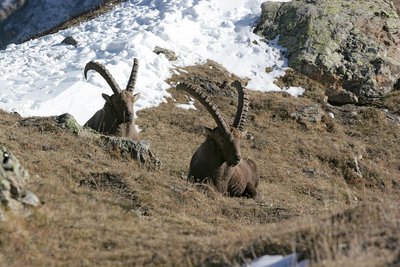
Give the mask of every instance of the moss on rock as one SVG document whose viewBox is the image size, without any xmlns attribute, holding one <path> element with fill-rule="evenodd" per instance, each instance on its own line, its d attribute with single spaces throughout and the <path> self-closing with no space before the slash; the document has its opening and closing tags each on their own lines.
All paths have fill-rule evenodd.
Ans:
<svg viewBox="0 0 400 267">
<path fill-rule="evenodd" d="M 286 3 L 270 2 L 262 3 L 262 15 L 255 30 L 256 33 L 264 35 L 269 39 L 274 39 L 279 35 L 279 44 L 287 48 L 289 62 L 289 66 L 314 79 L 338 89 L 344 89 L 355 93 L 361 101 L 373 97 L 381 96 L 393 90 L 393 86 L 400 80 L 400 64 L 395 60 L 400 53 L 399 43 L 400 21 L 395 9 L 388 1 L 380 0 L 351 1 L 339 0 L 321 0 L 317 1 L 303 0 L 294 0 Z"/>
</svg>

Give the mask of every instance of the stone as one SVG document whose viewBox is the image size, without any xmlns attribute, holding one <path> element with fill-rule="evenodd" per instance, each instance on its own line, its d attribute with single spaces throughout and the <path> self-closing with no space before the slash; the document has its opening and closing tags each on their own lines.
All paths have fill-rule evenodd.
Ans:
<svg viewBox="0 0 400 267">
<path fill-rule="evenodd" d="M 29 177 L 28 173 L 20 164 L 18 160 L 8 149 L 8 148 L 3 145 L 0 148 L 0 154 L 2 157 L 2 164 L 0 168 L 0 198 L 3 202 L 7 202 L 10 197 L 17 199 L 23 195 L 25 182 Z"/>
<path fill-rule="evenodd" d="M 29 206 L 37 207 L 40 203 L 39 198 L 31 192 L 25 189 L 25 184 L 29 176 L 28 172 L 23 168 L 18 160 L 5 145 L 1 145 L 0 148 L 1 161 L 0 172 L 0 221 L 4 221 L 7 217 L 5 212 L 9 211 L 27 218 L 31 213 Z"/>
<path fill-rule="evenodd" d="M 337 92 L 329 96 L 328 97 L 328 103 L 332 104 L 333 105 L 338 105 L 353 104 L 357 104 L 358 102 L 358 97 L 353 93 L 349 91 L 343 90 L 339 92 Z"/>
<path fill-rule="evenodd" d="M 393 90 L 394 86 L 400 82 L 400 64 L 398 60 L 400 56 L 400 22 L 399 17 L 391 1 L 379 0 L 350 1 L 344 0 L 321 0 L 317 1 L 301 0 L 294 0 L 290 2 L 266 2 L 262 4 L 262 15 L 255 29 L 256 33 L 262 35 L 271 40 L 279 36 L 278 44 L 287 48 L 288 66 L 326 85 L 333 86 L 338 90 L 343 90 L 353 93 L 358 99 L 358 103 L 363 103 L 369 98 L 382 96 Z"/>
<path fill-rule="evenodd" d="M 161 168 L 162 164 L 158 158 L 150 149 L 149 143 L 143 140 L 138 141 L 134 141 L 128 138 L 100 135 L 100 138 L 98 140 L 98 144 L 105 149 L 112 151 L 118 150 L 122 157 L 131 158 L 138 161 L 140 163 L 149 167 L 153 169 L 157 169 Z"/>
<path fill-rule="evenodd" d="M 67 130 L 77 135 L 83 133 L 83 129 L 76 120 L 71 114 L 66 113 L 58 116 L 42 117 L 30 117 L 24 118 L 19 121 L 19 125 L 27 127 L 29 126 L 34 127 L 43 131 L 53 130 L 60 129 Z"/>
<path fill-rule="evenodd" d="M 306 107 L 301 110 L 291 113 L 290 116 L 297 121 L 301 123 L 315 123 L 317 124 L 322 122 L 322 119 L 325 114 L 324 110 L 318 105 L 313 105 L 315 106 Z"/>
<path fill-rule="evenodd" d="M 76 120 L 72 115 L 68 113 L 65 113 L 61 115 L 56 117 L 55 118 L 56 121 L 61 128 L 67 129 L 72 132 L 76 134 L 80 133 L 82 130 L 82 128 Z"/>
<path fill-rule="evenodd" d="M 76 46 L 78 45 L 78 43 L 72 36 L 68 36 L 60 43 L 62 44 Z"/>
<path fill-rule="evenodd" d="M 35 207 L 39 206 L 40 205 L 40 201 L 38 197 L 33 193 L 31 191 L 27 191 L 25 195 L 21 200 L 22 203 L 28 205 Z"/>
<path fill-rule="evenodd" d="M 158 46 L 156 46 L 153 52 L 157 54 L 157 55 L 162 54 L 164 54 L 166 58 L 170 61 L 175 61 L 177 60 L 177 56 L 176 56 L 175 52 L 172 51 Z"/>
</svg>

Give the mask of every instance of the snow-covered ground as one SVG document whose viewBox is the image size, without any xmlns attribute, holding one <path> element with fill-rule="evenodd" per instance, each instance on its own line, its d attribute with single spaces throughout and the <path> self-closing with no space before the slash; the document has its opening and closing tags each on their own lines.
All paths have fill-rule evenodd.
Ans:
<svg viewBox="0 0 400 267">
<path fill-rule="evenodd" d="M 4 24 L 0 24 L 0 48 L 4 48 L 5 44 L 14 43 L 12 42 L 19 43 L 30 38 L 35 35 L 50 29 L 66 21 L 73 16 L 85 12 L 102 4 L 105 0 L 70 0 L 66 1 L 58 0 L 32 0 L 28 1 L 24 0 L 0 0 L 0 19 L 1 17 L 1 10 L 3 10 L 6 16 L 12 14 Z"/>
<path fill-rule="evenodd" d="M 133 58 L 138 58 L 140 62 L 136 89 L 142 94 L 135 106 L 136 110 L 159 105 L 170 94 L 166 91 L 170 86 L 163 81 L 171 76 L 174 68 L 202 63 L 209 59 L 216 61 L 237 75 L 250 78 L 248 89 L 265 91 L 280 90 L 272 81 L 285 73 L 286 59 L 281 56 L 281 51 L 275 46 L 262 42 L 260 37 L 252 33 L 254 25 L 261 12 L 260 5 L 265 0 L 170 0 L 166 1 L 133 0 L 122 3 L 111 12 L 90 21 L 66 30 L 18 45 L 10 45 L 4 50 L 0 50 L 0 108 L 10 111 L 15 111 L 24 116 L 39 116 L 56 115 L 69 112 L 82 124 L 105 103 L 100 93 L 112 93 L 101 76 L 91 71 L 86 82 L 83 77 L 83 68 L 88 61 L 95 60 L 105 65 L 123 89 L 130 74 Z M 155 45 L 175 51 L 178 57 L 177 61 L 169 62 L 164 55 L 158 55 L 153 52 Z M 73 36 L 78 42 L 77 47 L 59 44 L 67 36 Z M 289 88 L 289 92 L 295 95 L 302 93 L 302 88 Z M 264 72 L 266 67 L 272 67 L 273 71 L 269 73 Z"/>
<path fill-rule="evenodd" d="M 263 256 L 253 261 L 249 264 L 242 265 L 242 267 L 306 267 L 310 264 L 308 260 L 303 260 L 299 261 L 299 256 L 294 253 L 286 256 L 278 255 L 271 255 L 273 256 L 267 255 Z"/>
</svg>

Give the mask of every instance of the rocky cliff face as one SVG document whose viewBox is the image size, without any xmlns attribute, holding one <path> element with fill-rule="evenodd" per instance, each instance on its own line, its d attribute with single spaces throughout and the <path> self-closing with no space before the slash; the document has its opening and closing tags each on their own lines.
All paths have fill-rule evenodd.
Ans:
<svg viewBox="0 0 400 267">
<path fill-rule="evenodd" d="M 400 0 L 393 0 L 393 2 L 395 6 L 396 10 L 399 16 L 400 14 Z"/>
<path fill-rule="evenodd" d="M 6 212 L 10 211 L 23 216 L 28 216 L 31 214 L 29 207 L 38 206 L 40 203 L 39 199 L 31 192 L 25 189 L 25 185 L 30 176 L 26 170 L 21 165 L 19 161 L 6 146 L 0 144 L 0 159 L 2 159 L 0 167 L 0 222 L 6 220 Z"/>
<path fill-rule="evenodd" d="M 0 49 L 4 49 L 9 43 L 19 43 L 29 39 L 36 35 L 46 31 L 78 15 L 100 6 L 102 4 L 108 1 L 104 0 L 74 0 L 64 1 L 38 0 L 31 1 L 21 0 L 6 0 L 0 7 Z M 3 13 L 6 15 L 2 21 L 1 9 L 4 5 Z"/>
<path fill-rule="evenodd" d="M 279 36 L 279 43 L 287 48 L 287 54 L 289 61 L 289 66 L 331 87 L 328 94 L 347 94 L 354 95 L 352 102 L 362 102 L 375 97 L 379 97 L 391 91 L 400 89 L 400 65 L 398 61 L 400 57 L 400 21 L 394 5 L 392 1 L 381 0 L 348 1 L 340 0 L 294 0 L 286 3 L 270 2 L 262 3 L 262 15 L 255 30 L 256 33 L 265 35 L 269 39 L 273 39 Z"/>
<path fill-rule="evenodd" d="M 24 5 L 26 1 L 24 0 L 6 0 L 4 1 L 0 1 L 0 22 L 4 20 L 9 16 L 20 8 Z"/>
</svg>

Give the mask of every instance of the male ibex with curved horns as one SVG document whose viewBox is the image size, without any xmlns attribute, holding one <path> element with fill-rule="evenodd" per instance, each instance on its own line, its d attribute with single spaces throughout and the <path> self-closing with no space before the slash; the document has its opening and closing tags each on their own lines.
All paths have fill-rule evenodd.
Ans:
<svg viewBox="0 0 400 267">
<path fill-rule="evenodd" d="M 140 93 L 132 94 L 135 87 L 138 69 L 138 61 L 135 57 L 129 80 L 125 90 L 121 90 L 117 83 L 107 69 L 99 63 L 92 61 L 88 62 L 85 67 L 84 72 L 85 79 L 87 79 L 87 73 L 89 70 L 93 70 L 99 73 L 106 81 L 111 88 L 114 94 L 110 96 L 106 94 L 102 94 L 102 96 L 106 102 L 101 110 L 98 110 L 84 125 L 104 134 L 122 137 L 126 137 L 136 141 L 139 140 L 138 134 L 135 128 L 134 117 L 134 112 L 133 105 L 140 98 Z"/>
<path fill-rule="evenodd" d="M 208 111 L 211 114 L 218 126 L 213 129 L 204 127 L 207 134 L 206 140 L 201 144 L 192 157 L 188 177 L 189 179 L 194 178 L 195 182 L 204 182 L 208 177 L 221 193 L 227 193 L 231 196 L 243 196 L 254 197 L 257 195 L 256 188 L 259 182 L 259 176 L 256 165 L 251 159 L 243 160 L 241 156 L 240 145 L 241 138 L 246 135 L 245 128 L 247 112 L 249 103 L 247 93 L 237 80 L 232 85 L 238 90 L 238 105 L 236 115 L 232 126 L 230 128 L 223 118 L 217 106 L 206 96 L 201 87 L 185 83 L 180 83 L 177 87 L 178 90 L 183 90 L 195 97 Z"/>
</svg>

